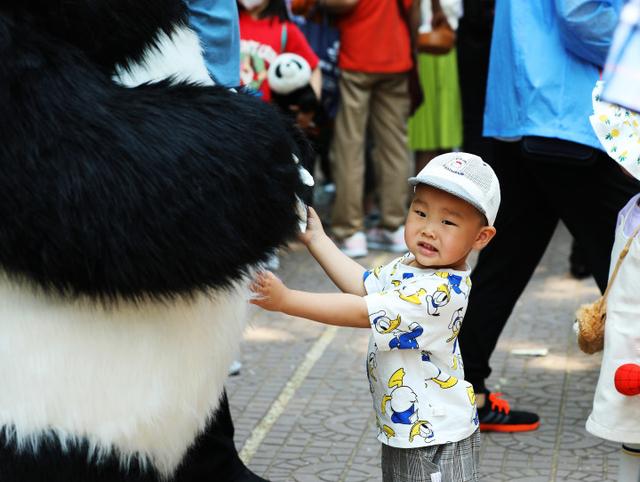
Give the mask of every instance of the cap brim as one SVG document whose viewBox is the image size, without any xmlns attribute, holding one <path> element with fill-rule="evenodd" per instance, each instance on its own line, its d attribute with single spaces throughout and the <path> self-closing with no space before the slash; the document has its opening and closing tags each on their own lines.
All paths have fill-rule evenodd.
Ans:
<svg viewBox="0 0 640 482">
<path fill-rule="evenodd" d="M 443 178 L 432 176 L 428 178 L 424 178 L 415 176 L 408 179 L 409 184 L 413 186 L 420 184 L 428 185 L 449 193 L 467 202 L 473 206 L 484 215 L 490 225 L 492 225 L 485 210 L 474 200 L 472 195 L 459 185 Z"/>
</svg>

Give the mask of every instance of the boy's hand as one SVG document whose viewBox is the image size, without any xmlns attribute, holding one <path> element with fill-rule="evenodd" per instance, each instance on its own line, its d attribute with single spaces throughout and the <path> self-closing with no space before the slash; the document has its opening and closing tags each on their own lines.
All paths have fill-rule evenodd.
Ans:
<svg viewBox="0 0 640 482">
<path fill-rule="evenodd" d="M 251 291 L 257 295 L 249 302 L 269 311 L 282 311 L 282 309 L 288 289 L 281 280 L 272 273 L 268 271 L 259 272 L 254 281 L 250 286 Z"/>
<path fill-rule="evenodd" d="M 307 227 L 305 233 L 300 233 L 299 237 L 300 241 L 308 247 L 315 241 L 326 235 L 319 217 L 314 209 L 308 206 L 307 213 Z"/>
</svg>

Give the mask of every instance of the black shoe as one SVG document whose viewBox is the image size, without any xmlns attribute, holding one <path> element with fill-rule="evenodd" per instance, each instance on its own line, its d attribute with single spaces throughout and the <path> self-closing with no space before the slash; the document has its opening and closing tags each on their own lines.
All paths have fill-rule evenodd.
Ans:
<svg viewBox="0 0 640 482">
<path fill-rule="evenodd" d="M 511 410 L 508 402 L 500 397 L 502 393 L 494 393 L 486 391 L 485 405 L 477 410 L 480 424 L 480 430 L 486 432 L 523 432 L 536 430 L 540 424 L 539 416 L 533 412 L 517 411 Z"/>
<path fill-rule="evenodd" d="M 575 263 L 570 263 L 570 273 L 572 277 L 579 280 L 588 278 L 591 274 L 591 273 L 587 266 L 583 264 Z"/>
<path fill-rule="evenodd" d="M 270 482 L 270 481 L 259 476 L 246 467 L 245 470 L 241 475 L 234 479 L 234 482 Z"/>
<path fill-rule="evenodd" d="M 590 276 L 591 272 L 587 266 L 583 255 L 578 246 L 573 241 L 569 258 L 570 270 L 570 274 L 576 279 L 584 279 Z"/>
</svg>

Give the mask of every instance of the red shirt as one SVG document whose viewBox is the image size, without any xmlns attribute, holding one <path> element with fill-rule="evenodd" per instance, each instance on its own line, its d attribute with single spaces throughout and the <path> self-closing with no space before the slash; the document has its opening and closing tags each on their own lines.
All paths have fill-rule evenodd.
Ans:
<svg viewBox="0 0 640 482">
<path fill-rule="evenodd" d="M 340 18 L 338 25 L 340 32 L 340 48 L 338 65 L 341 69 L 372 73 L 395 73 L 409 71 L 412 66 L 412 61 L 409 32 L 407 25 L 399 11 L 398 0 L 359 0 L 354 9 Z M 412 2 L 408 0 L 404 0 L 405 7 L 408 11 Z"/>
<path fill-rule="evenodd" d="M 260 92 L 263 100 L 269 101 L 271 97 L 267 79 L 268 66 L 279 53 L 288 52 L 297 54 L 306 59 L 313 71 L 318 63 L 318 58 L 309 45 L 305 37 L 296 25 L 291 22 L 282 22 L 277 18 L 254 19 L 245 11 L 240 11 L 240 17 L 241 57 L 240 62 L 241 66 L 240 75 L 241 85 L 246 85 L 255 90 Z M 283 47 L 283 28 L 286 24 L 286 39 Z"/>
</svg>

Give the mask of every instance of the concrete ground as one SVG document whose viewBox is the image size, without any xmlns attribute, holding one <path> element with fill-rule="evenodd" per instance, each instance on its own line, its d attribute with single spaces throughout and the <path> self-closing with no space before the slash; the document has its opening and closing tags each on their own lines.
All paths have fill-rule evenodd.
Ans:
<svg viewBox="0 0 640 482">
<path fill-rule="evenodd" d="M 253 309 L 239 357 L 244 365 L 240 375 L 231 378 L 227 384 L 236 431 L 236 443 L 243 458 L 255 472 L 275 482 L 295 481 L 360 482 L 381 481 L 380 446 L 376 439 L 373 411 L 364 368 L 368 334 L 366 330 L 329 327 L 305 320 Z M 598 292 L 592 280 L 576 281 L 568 276 L 569 233 L 560 226 L 543 260 L 510 319 L 491 360 L 493 372 L 488 384 L 495 391 L 501 391 L 515 408 L 538 412 L 542 420 L 538 431 L 518 434 L 482 434 L 481 480 L 521 482 L 573 481 L 593 482 L 614 481 L 619 447 L 585 433 L 584 424 L 589 413 L 601 357 L 584 355 L 578 350 L 572 329 L 573 313 L 578 305 L 596 299 Z M 276 272 L 290 287 L 318 291 L 336 291 L 332 284 L 302 246 L 296 245 L 281 255 L 281 268 Z M 521 348 L 547 348 L 547 356 L 520 356 L 510 351 Z M 366 266 L 392 259 L 388 253 L 374 252 L 361 261 Z"/>
</svg>

